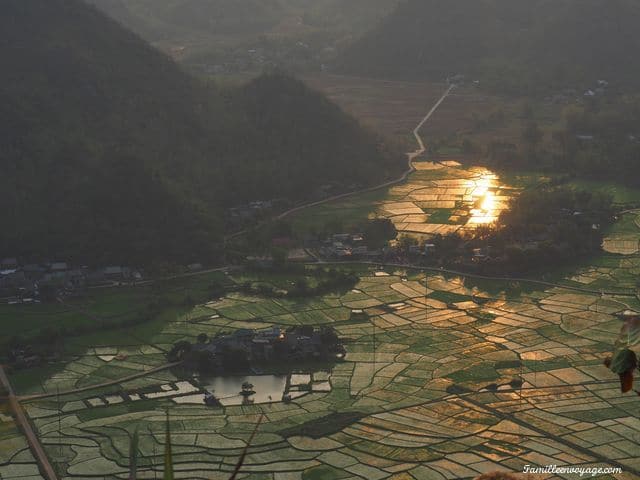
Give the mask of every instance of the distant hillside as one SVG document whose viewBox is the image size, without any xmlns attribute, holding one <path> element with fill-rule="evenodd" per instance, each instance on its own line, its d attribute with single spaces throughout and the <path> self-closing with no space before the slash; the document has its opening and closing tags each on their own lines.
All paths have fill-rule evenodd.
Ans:
<svg viewBox="0 0 640 480">
<path fill-rule="evenodd" d="M 215 67 L 215 71 L 229 72 L 259 70 L 267 64 L 300 69 L 317 69 L 333 57 L 337 48 L 375 26 L 400 0 L 85 0 L 94 4 L 111 16 L 185 64 L 195 68 Z"/>
<path fill-rule="evenodd" d="M 481 80 L 490 86 L 502 90 L 533 91 L 568 85 L 593 85 L 596 80 L 603 79 L 624 87 L 637 88 L 640 84 L 640 65 L 634 60 L 640 52 L 640 34 L 637 27 L 640 21 L 640 3 L 636 0 L 404 0 L 384 22 L 343 53 L 335 66 L 343 72 L 384 77 L 441 79 L 460 72 Z"/>
<path fill-rule="evenodd" d="M 282 14 L 282 0 L 118 0 L 85 0 L 92 3 L 113 17 L 150 40 L 157 40 L 190 32 L 195 34 L 222 33 L 230 33 L 238 34 L 250 32 L 263 31 L 274 26 Z"/>
<path fill-rule="evenodd" d="M 0 192 L 1 256 L 19 255 L 75 259 L 90 263 L 107 262 L 142 264 L 158 260 L 181 261 L 215 258 L 223 231 L 222 210 L 232 204 L 278 196 L 298 200 L 314 195 L 318 186 L 329 182 L 344 186 L 361 181 L 378 181 L 404 165 L 401 157 L 384 151 L 376 137 L 362 130 L 356 122 L 316 93 L 284 75 L 272 74 L 238 90 L 223 90 L 197 82 L 160 53 L 93 8 L 78 0 L 7 0 L 2 4 L 0 51 L 4 70 L 0 82 Z"/>
</svg>

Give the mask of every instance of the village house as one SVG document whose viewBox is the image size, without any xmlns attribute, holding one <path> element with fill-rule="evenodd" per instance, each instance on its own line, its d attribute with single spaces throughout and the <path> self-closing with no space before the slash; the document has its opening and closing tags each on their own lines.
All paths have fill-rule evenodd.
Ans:
<svg viewBox="0 0 640 480">
<path fill-rule="evenodd" d="M 465 75 L 461 74 L 456 74 L 447 78 L 447 83 L 449 84 L 460 85 L 464 84 L 465 80 Z"/>
<path fill-rule="evenodd" d="M 324 257 L 344 260 L 345 259 L 379 256 L 379 252 L 372 255 L 365 243 L 364 235 L 360 233 L 353 234 L 345 233 L 339 233 L 331 235 L 324 243 L 324 247 L 319 250 Z"/>
<path fill-rule="evenodd" d="M 25 277 L 24 272 L 16 270 L 4 270 L 0 272 L 0 292 L 6 296 L 15 295 L 20 289 L 24 289 L 28 287 L 29 283 Z"/>
<path fill-rule="evenodd" d="M 11 257 L 7 258 L 4 258 L 0 263 L 0 270 L 14 270 L 18 268 L 19 264 L 17 258 Z"/>
<path fill-rule="evenodd" d="M 489 257 L 489 249 L 487 248 L 475 248 L 474 250 L 473 248 L 473 253 L 472 260 L 475 262 L 481 262 L 485 261 L 490 258 Z"/>
<path fill-rule="evenodd" d="M 288 252 L 287 259 L 289 262 L 298 263 L 302 263 L 310 261 L 313 259 L 306 251 L 305 249 L 301 248 L 297 248 Z"/>
<path fill-rule="evenodd" d="M 369 251 L 367 246 L 366 245 L 363 245 L 355 247 L 352 250 L 352 255 L 358 257 L 365 256 L 367 255 Z"/>
<path fill-rule="evenodd" d="M 37 281 L 43 278 L 43 277 L 46 272 L 46 268 L 41 265 L 37 264 L 29 264 L 21 267 L 22 272 L 24 273 L 26 278 L 31 281 Z"/>
<path fill-rule="evenodd" d="M 589 134 L 577 134 L 576 137 L 576 139 L 582 142 L 590 142 L 594 140 L 594 136 Z"/>
<path fill-rule="evenodd" d="M 436 251 L 436 245 L 432 243 L 425 243 L 424 245 L 424 249 L 423 253 L 426 257 L 427 256 L 434 254 Z"/>
<path fill-rule="evenodd" d="M 338 234 L 333 234 L 331 238 L 331 241 L 335 243 L 339 242 L 340 243 L 345 243 L 350 242 L 352 235 L 347 233 L 340 233 Z"/>
<path fill-rule="evenodd" d="M 259 256 L 246 256 L 246 260 L 249 265 L 260 268 L 269 268 L 273 267 L 274 263 L 273 257 L 270 255 L 263 255 Z"/>
<path fill-rule="evenodd" d="M 120 266 L 109 266 L 104 268 L 104 278 L 108 280 L 115 281 L 124 280 L 130 276 L 130 269 Z"/>
<path fill-rule="evenodd" d="M 68 264 L 65 262 L 53 262 L 48 264 L 49 271 L 52 272 L 64 272 L 68 270 L 69 268 Z"/>
</svg>

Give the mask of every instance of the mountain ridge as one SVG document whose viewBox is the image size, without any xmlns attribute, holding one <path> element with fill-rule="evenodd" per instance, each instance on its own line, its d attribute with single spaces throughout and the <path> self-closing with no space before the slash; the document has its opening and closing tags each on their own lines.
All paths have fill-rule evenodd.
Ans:
<svg viewBox="0 0 640 480">
<path fill-rule="evenodd" d="M 364 177 L 373 182 L 403 168 L 402 156 L 383 149 L 376 135 L 366 131 L 326 99 L 283 73 L 271 73 L 241 88 L 221 88 L 190 76 L 164 55 L 96 9 L 78 0 L 9 0 L 4 3 L 0 26 L 4 32 L 0 45 L 7 73 L 0 82 L 0 199 L 5 208 L 0 214 L 0 223 L 11 226 L 0 237 L 0 251 L 9 256 L 70 258 L 85 262 L 143 264 L 158 260 L 181 262 L 217 258 L 225 230 L 223 210 L 235 204 L 275 196 L 301 201 L 324 183 L 333 182 L 344 187 L 368 170 Z M 273 126 L 268 134 L 283 141 L 281 146 L 264 135 L 265 123 Z M 273 103 L 273 99 L 290 100 L 287 109 Z"/>
<path fill-rule="evenodd" d="M 411 79 L 441 79 L 460 73 L 471 76 L 500 91 L 531 92 L 569 86 L 585 87 L 600 79 L 606 79 L 624 88 L 640 87 L 640 71 L 633 60 L 640 51 L 640 39 L 636 26 L 640 18 L 640 3 L 634 0 L 531 0 L 407 0 L 399 5 L 391 15 L 342 54 L 336 62 L 337 70 L 352 74 Z"/>
</svg>

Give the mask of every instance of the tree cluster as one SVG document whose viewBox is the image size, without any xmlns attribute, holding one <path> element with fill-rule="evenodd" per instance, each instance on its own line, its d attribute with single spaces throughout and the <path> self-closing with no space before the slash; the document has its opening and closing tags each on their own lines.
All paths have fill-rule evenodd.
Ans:
<svg viewBox="0 0 640 480">
<path fill-rule="evenodd" d="M 543 187 L 526 191 L 512 201 L 510 208 L 500 215 L 497 227 L 480 236 L 482 244 L 490 249 L 489 255 L 493 260 L 488 263 L 487 268 L 510 273 L 521 273 L 538 269 L 543 266 L 564 264 L 600 251 L 603 239 L 603 231 L 613 222 L 614 214 L 611 197 L 602 193 L 577 190 L 562 187 Z"/>
</svg>

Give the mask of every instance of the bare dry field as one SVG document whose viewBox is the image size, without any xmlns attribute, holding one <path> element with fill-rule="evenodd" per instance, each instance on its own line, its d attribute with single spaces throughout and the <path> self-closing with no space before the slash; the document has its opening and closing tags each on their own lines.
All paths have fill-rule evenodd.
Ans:
<svg viewBox="0 0 640 480">
<path fill-rule="evenodd" d="M 392 139 L 399 141 L 401 145 L 409 150 L 415 145 L 411 132 L 447 87 L 444 83 L 410 82 L 373 79 L 325 74 L 319 74 L 302 78 L 308 85 L 322 92 L 365 125 Z M 436 118 L 424 126 L 422 133 L 424 138 L 441 141 L 445 140 L 452 146 L 466 138 L 478 147 L 476 151 L 483 152 L 491 141 L 498 139 L 515 144 L 519 144 L 523 126 L 529 119 L 524 116 L 526 100 L 522 98 L 506 97 L 484 92 L 474 87 L 463 86 L 454 90 L 438 110 Z M 561 117 L 562 106 L 538 102 L 532 110 L 531 116 L 545 131 L 558 122 Z M 459 157 L 461 152 L 446 152 Z"/>
<path fill-rule="evenodd" d="M 304 76 L 303 80 L 311 87 L 322 92 L 346 111 L 358 118 L 363 124 L 388 137 L 401 141 L 404 146 L 414 147 L 414 141 L 411 132 L 446 89 L 446 84 L 421 83 L 398 81 L 392 81 L 324 74 L 325 75 Z"/>
</svg>

